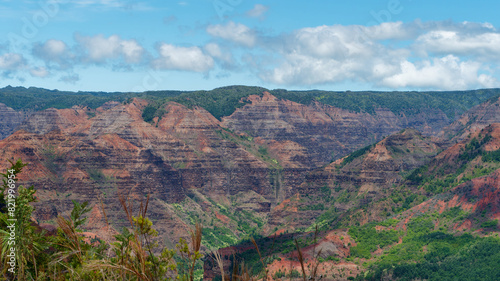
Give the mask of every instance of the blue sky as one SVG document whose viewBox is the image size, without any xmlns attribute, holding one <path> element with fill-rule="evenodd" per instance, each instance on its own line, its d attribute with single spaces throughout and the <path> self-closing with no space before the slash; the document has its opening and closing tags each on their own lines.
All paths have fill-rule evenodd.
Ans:
<svg viewBox="0 0 500 281">
<path fill-rule="evenodd" d="M 455 90 L 500 87 L 500 32 L 499 1 L 356 0 L 350 1 L 317 1 L 182 0 L 178 1 L 100 0 L 0 0 L 0 86 L 32 86 L 64 90 L 123 91 L 211 89 L 228 85 L 253 85 L 269 88 L 343 90 Z"/>
</svg>

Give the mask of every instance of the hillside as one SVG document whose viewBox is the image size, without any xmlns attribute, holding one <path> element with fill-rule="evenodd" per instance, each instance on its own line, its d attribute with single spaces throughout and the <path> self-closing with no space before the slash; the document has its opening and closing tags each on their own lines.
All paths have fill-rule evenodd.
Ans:
<svg viewBox="0 0 500 281">
<path fill-rule="evenodd" d="M 462 114 L 472 107 L 500 95 L 500 89 L 482 89 L 484 90 L 443 92 L 359 92 L 301 91 L 271 90 L 271 94 L 279 99 L 292 101 L 307 106 L 319 103 L 349 112 L 360 113 L 366 113 L 370 116 L 382 114 L 393 118 L 396 124 L 400 129 L 412 127 L 428 135 L 439 133 L 442 128 L 454 121 Z M 110 101 L 124 102 L 133 98 L 142 98 L 153 102 L 146 111 L 145 117 L 148 122 L 157 114 L 161 114 L 161 111 L 155 112 L 167 102 L 177 102 L 190 108 L 197 106 L 204 108 L 218 119 L 229 116 L 237 109 L 250 102 L 246 99 L 251 95 L 261 95 L 266 89 L 260 87 L 238 86 L 228 86 L 206 91 L 151 91 L 139 93 L 99 92 L 73 92 L 53 90 L 32 87 L 28 88 L 8 86 L 0 90 L 0 102 L 15 110 L 24 112 L 25 118 L 32 112 L 52 108 L 61 109 L 70 108 L 75 105 L 95 109 Z M 13 131 L 0 131 L 4 137 Z"/>
<path fill-rule="evenodd" d="M 496 156 L 499 154 L 500 144 L 499 140 L 500 132 L 500 124 L 495 123 L 486 126 L 481 130 L 476 130 L 460 141 L 438 155 L 432 161 L 409 174 L 407 177 L 409 184 L 418 186 L 423 189 L 429 194 L 437 194 L 446 191 L 455 186 L 461 183 L 480 176 L 487 175 L 500 168 L 500 159 Z"/>
<path fill-rule="evenodd" d="M 5 88 L 0 91 L 7 106 L 1 106 L 4 139 L 0 141 L 0 158 L 29 162 L 20 178 L 24 185 L 35 185 L 38 202 L 34 203 L 33 219 L 44 228 L 53 229 L 59 215 L 69 216 L 74 206 L 73 200 L 89 203 L 89 219 L 83 226 L 89 236 L 109 242 L 129 223 L 119 198 L 127 198 L 133 202 L 131 208 L 136 209 L 149 200 L 148 215 L 159 235 L 155 241 L 172 249 L 180 238 L 188 240 L 190 231 L 198 221 L 203 225 L 202 252 L 218 248 L 224 254 L 234 252 L 257 274 L 267 267 L 275 278 L 300 276 L 301 266 L 297 259 L 296 238 L 311 268 L 319 263 L 318 272 L 327 280 L 345 280 L 349 277 L 373 278 L 404 262 L 393 254 L 400 247 L 412 247 L 408 259 L 422 264 L 432 261 L 419 253 L 436 239 L 456 245 L 445 256 L 461 260 L 466 247 L 496 246 L 496 240 L 482 239 L 498 232 L 494 221 L 499 219 L 498 179 L 500 166 L 500 125 L 496 123 L 499 90 L 433 93 L 346 93 L 314 91 L 305 92 L 269 91 L 256 87 L 231 86 L 208 91 L 185 92 L 171 91 L 139 93 L 70 93 L 31 88 Z M 206 256 L 205 278 L 219 278 L 215 264 Z M 248 239 L 253 236 L 267 259 L 262 261 Z M 43 101 L 43 106 L 34 109 L 28 100 Z M 5 170 L 10 163 L 0 163 L 0 168 Z M 315 257 L 319 249 L 324 249 L 321 256 Z"/>
<path fill-rule="evenodd" d="M 497 237 L 499 231 L 498 224 L 500 207 L 497 156 L 500 146 L 499 124 L 493 123 L 471 134 L 451 147 L 448 141 L 426 138 L 414 130 L 405 130 L 386 138 L 375 145 L 368 146 L 330 164 L 323 169 L 318 169 L 307 174 L 297 194 L 271 211 L 269 225 L 276 225 L 272 238 L 279 235 L 273 243 L 262 240 L 259 245 L 266 249 L 274 245 L 289 245 L 284 248 L 278 246 L 267 255 L 269 274 L 276 277 L 300 276 L 301 270 L 294 241 L 300 238 L 305 256 L 310 249 L 340 249 L 344 247 L 350 252 L 347 256 L 337 251 L 315 258 L 311 252 L 306 267 L 310 269 L 318 265 L 317 276 L 331 274 L 332 280 L 343 280 L 356 276 L 360 280 L 379 280 L 383 278 L 410 280 L 421 278 L 431 278 L 437 280 L 449 280 L 445 272 L 453 272 L 450 280 L 459 276 L 471 279 L 484 275 L 486 280 L 494 280 L 500 273 L 492 268 L 499 258 L 494 249 L 500 248 L 500 240 L 481 237 Z M 245 260 L 255 260 L 256 253 L 246 249 L 241 254 Z M 485 258 L 484 262 L 471 261 L 469 251 Z M 322 230 L 314 243 L 312 237 L 315 224 Z M 470 271 L 465 263 L 476 263 L 476 270 Z M 205 272 L 210 276 L 211 268 L 206 268 Z M 437 260 L 446 261 L 441 264 L 435 264 Z M 344 239 L 334 236 L 340 233 Z M 407 256 L 401 256 L 401 251 L 405 252 Z"/>
<path fill-rule="evenodd" d="M 403 212 L 391 216 L 384 220 L 365 223 L 356 218 L 361 225 L 342 228 L 329 229 L 315 233 L 314 230 L 309 232 L 289 234 L 281 232 L 256 242 L 263 253 L 266 264 L 265 270 L 259 263 L 259 255 L 250 244 L 241 244 L 230 249 L 220 249 L 221 254 L 229 256 L 237 253 L 236 260 L 252 261 L 254 274 L 265 272 L 276 279 L 283 278 L 300 277 L 302 273 L 302 266 L 298 256 L 303 256 L 306 276 L 314 276 L 327 280 L 416 280 L 422 279 L 437 280 L 495 280 L 500 276 L 500 270 L 497 265 L 500 260 L 499 252 L 500 248 L 500 169 L 487 176 L 479 177 L 464 183 L 443 194 L 437 195 Z M 209 278 L 216 276 L 219 271 L 217 266 L 210 262 L 205 262 L 205 276 Z M 236 263 L 233 261 L 227 264 L 227 269 Z"/>
<path fill-rule="evenodd" d="M 500 260 L 500 241 L 499 237 L 500 229 L 499 221 L 500 217 L 500 170 L 496 170 L 493 174 L 468 181 L 443 194 L 434 197 L 400 214 L 378 226 L 379 231 L 399 230 L 400 242 L 376 257 L 361 280 L 379 280 L 383 276 L 391 276 L 395 279 L 402 280 L 412 280 L 422 278 L 434 280 L 495 280 L 500 276 L 500 271 L 497 265 Z M 363 253 L 363 249 L 354 249 Z M 364 255 L 358 254 L 359 258 Z"/>
<path fill-rule="evenodd" d="M 440 135 L 441 137 L 452 138 L 456 141 L 460 140 L 466 137 L 470 134 L 478 131 L 491 124 L 500 122 L 500 115 L 498 107 L 500 106 L 499 97 L 493 96 L 485 102 L 475 106 L 465 113 L 457 120 L 448 126 L 444 128 Z"/>
<path fill-rule="evenodd" d="M 281 229 L 291 230 L 300 229 L 311 229 L 313 222 L 322 229 L 329 229 L 332 225 L 341 223 L 348 216 L 355 216 L 350 220 L 358 224 L 363 224 L 369 221 L 382 219 L 393 214 L 399 207 L 404 208 L 402 202 L 398 201 L 387 203 L 383 199 L 398 197 L 406 198 L 412 191 L 401 186 L 404 181 L 404 175 L 431 160 L 441 150 L 441 144 L 436 142 L 414 130 L 407 129 L 388 137 L 376 144 L 361 149 L 320 169 L 314 170 L 307 174 L 294 197 L 284 201 L 271 211 L 269 225 Z"/>
</svg>

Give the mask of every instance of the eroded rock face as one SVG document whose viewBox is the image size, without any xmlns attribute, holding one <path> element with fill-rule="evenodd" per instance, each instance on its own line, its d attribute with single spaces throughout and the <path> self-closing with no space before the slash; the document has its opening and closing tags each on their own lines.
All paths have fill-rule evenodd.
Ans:
<svg viewBox="0 0 500 281">
<path fill-rule="evenodd" d="M 350 209 L 352 210 L 366 206 L 385 197 L 390 196 L 394 186 L 398 186 L 404 182 L 404 174 L 429 162 L 442 149 L 442 145 L 429 137 L 425 137 L 417 131 L 412 129 L 407 129 L 384 139 L 375 145 L 366 148 L 350 159 L 342 158 L 326 166 L 307 173 L 302 179 L 302 184 L 298 187 L 296 196 L 283 201 L 277 206 L 273 208 L 269 214 L 268 224 L 269 230 L 276 228 L 297 229 L 310 227 L 312 222 L 326 210 L 335 208 L 335 214 L 341 214 Z M 384 207 L 372 207 L 371 217 L 365 219 L 374 220 L 380 219 L 379 212 L 375 209 Z"/>
<path fill-rule="evenodd" d="M 442 147 L 431 139 L 424 137 L 417 131 L 409 129 L 400 133 L 394 134 L 379 142 L 362 157 L 354 160 L 343 168 L 337 171 L 335 163 L 330 164 L 326 170 L 332 171 L 335 175 L 336 181 L 343 182 L 343 178 L 349 175 L 354 176 L 349 180 L 360 186 L 360 191 L 387 188 L 394 184 L 399 184 L 403 179 L 400 173 L 409 171 L 427 163 L 431 158 L 435 156 Z"/>
<path fill-rule="evenodd" d="M 454 137 L 454 140 L 458 141 L 462 140 L 470 134 L 481 130 L 491 124 L 496 123 L 500 123 L 500 98 L 498 99 L 491 100 L 476 106 L 471 109 L 464 114 L 457 120 L 448 126 L 443 129 L 438 136 L 441 137 Z"/>
<path fill-rule="evenodd" d="M 235 131 L 247 133 L 254 137 L 259 137 L 269 144 L 275 153 L 283 159 L 287 158 L 292 160 L 293 164 L 305 167 L 318 167 L 367 145 L 380 141 L 384 137 L 408 127 L 415 127 L 421 129 L 428 135 L 435 134 L 450 122 L 444 113 L 440 111 L 429 112 L 425 117 L 423 113 L 412 116 L 396 115 L 388 109 L 377 108 L 374 115 L 353 112 L 321 104 L 317 102 L 310 105 L 305 105 L 285 100 L 280 100 L 266 91 L 263 96 L 249 96 L 248 100 L 252 103 L 239 108 L 230 116 L 223 118 L 222 125 Z M 288 149 L 282 152 L 284 145 L 296 150 Z"/>
<path fill-rule="evenodd" d="M 216 198 L 228 198 L 237 194 L 254 193 L 249 197 L 241 196 L 241 203 L 247 205 L 252 212 L 267 213 L 279 196 L 286 197 L 271 180 L 270 164 L 255 151 L 245 149 L 238 136 L 223 129 L 217 119 L 201 108 L 189 109 L 179 104 L 169 103 L 165 109 L 167 113 L 153 125 L 142 121 L 142 110 L 148 103 L 137 99 L 130 103 L 104 107 L 96 110 L 93 117 L 87 114 L 87 109 L 76 108 L 60 110 L 50 109 L 36 113 L 21 126 L 19 130 L 0 143 L 0 156 L 4 159 L 20 159 L 29 164 L 21 177 L 25 184 L 35 185 L 40 202 L 36 204 L 35 218 L 44 221 L 52 220 L 58 215 L 66 215 L 72 208 L 72 200 L 88 201 L 93 209 L 105 208 L 100 219 L 87 226 L 95 233 L 105 226 L 105 217 L 117 230 L 128 224 L 118 198 L 122 196 L 129 199 L 136 212 L 141 200 L 144 204 L 149 193 L 150 199 L 148 213 L 164 239 L 175 241 L 188 235 L 188 226 L 181 214 L 176 214 L 171 204 L 180 203 L 189 194 L 196 192 L 204 196 Z M 200 202 L 194 209 L 204 205 Z M 294 181 L 289 183 L 292 190 Z M 8 163 L 2 163 L 3 169 Z"/>
<path fill-rule="evenodd" d="M 36 219 L 49 221 L 60 215 L 66 215 L 72 208 L 71 200 L 88 201 L 97 217 L 88 228 L 97 234 L 106 226 L 106 218 L 116 230 L 128 224 L 119 201 L 120 196 L 133 202 L 135 212 L 150 194 L 148 213 L 165 241 L 175 241 L 180 237 L 187 237 L 189 225 L 195 216 L 208 225 L 214 221 L 232 229 L 239 229 L 239 218 L 221 213 L 224 208 L 230 208 L 234 214 L 249 212 L 254 216 L 247 219 L 248 223 L 254 225 L 270 223 L 273 227 L 282 224 L 282 218 L 292 214 L 299 207 L 293 199 L 295 195 L 318 194 L 318 188 L 333 181 L 345 181 L 352 185 L 360 180 L 354 169 L 334 175 L 327 169 L 317 173 L 312 170 L 363 146 L 374 142 L 408 124 L 418 123 L 419 118 L 397 116 L 388 110 L 377 109 L 374 115 L 352 112 L 316 103 L 308 106 L 276 98 L 268 93 L 261 96 L 249 96 L 251 103 L 219 121 L 203 108 L 191 108 L 172 102 L 165 105 L 165 114 L 151 123 L 143 122 L 142 111 L 147 105 L 146 101 L 137 98 L 126 104 L 110 102 L 95 110 L 77 107 L 62 110 L 50 109 L 35 113 L 20 126 L 18 131 L 0 142 L 0 156 L 4 159 L 20 159 L 29 164 L 21 178 L 27 184 L 35 184 L 39 200 L 38 206 L 55 206 L 50 208 L 37 208 Z M 363 168 L 362 186 L 370 192 L 371 185 L 392 184 L 401 167 L 400 160 L 385 159 L 387 153 L 382 149 L 374 154 L 375 161 L 360 164 Z M 297 227 L 303 227 L 305 222 L 309 224 L 323 211 L 314 210 L 301 214 L 303 222 L 289 222 Z M 274 232 L 270 226 L 263 226 L 264 233 Z M 422 162 L 417 158 L 406 170 Z M 402 136 L 392 142 L 409 142 Z M 423 150 L 434 148 L 416 145 Z M 1 163 L 0 168 L 4 169 L 8 163 Z M 444 120 L 436 114 L 436 120 Z"/>
<path fill-rule="evenodd" d="M 405 228 L 408 221 L 412 218 L 423 214 L 442 213 L 454 208 L 458 208 L 464 211 L 464 215 L 457 219 L 447 227 L 453 230 L 470 230 L 474 228 L 480 229 L 482 221 L 489 220 L 500 220 L 500 170 L 497 170 L 489 175 L 473 179 L 457 186 L 448 192 L 438 195 L 398 215 L 397 219 L 401 220 L 400 227 Z"/>
<path fill-rule="evenodd" d="M 24 119 L 24 114 L 19 112 L 18 112 L 2 103 L 0 103 L 0 140 L 5 138 L 15 131 L 22 122 Z"/>
</svg>

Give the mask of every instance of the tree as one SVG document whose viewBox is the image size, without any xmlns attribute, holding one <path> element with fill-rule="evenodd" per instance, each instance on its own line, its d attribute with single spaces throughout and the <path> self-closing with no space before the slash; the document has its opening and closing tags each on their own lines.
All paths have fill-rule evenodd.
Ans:
<svg viewBox="0 0 500 281">
<path fill-rule="evenodd" d="M 16 276 L 17 280 L 34 279 L 39 278 L 39 272 L 43 266 L 39 262 L 47 260 L 47 256 L 43 251 L 49 247 L 48 239 L 44 237 L 45 231 L 36 227 L 31 218 L 34 208 L 29 204 L 36 201 L 34 187 L 16 186 L 18 175 L 26 165 L 20 159 L 16 162 L 9 161 L 11 166 L 5 174 L 1 173 L 3 184 L 0 191 L 1 192 L 0 201 L 4 206 L 0 215 L 0 244 L 2 249 L 0 258 L 2 262 L 2 274 L 7 275 L 11 277 Z M 17 187 L 17 196 L 14 192 Z M 15 262 L 13 262 L 12 256 L 14 256 Z"/>
</svg>

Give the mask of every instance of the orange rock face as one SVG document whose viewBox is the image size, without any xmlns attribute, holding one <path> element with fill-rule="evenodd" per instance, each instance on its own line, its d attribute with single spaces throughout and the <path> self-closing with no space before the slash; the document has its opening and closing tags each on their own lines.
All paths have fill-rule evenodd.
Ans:
<svg viewBox="0 0 500 281">
<path fill-rule="evenodd" d="M 188 227 L 182 214 L 177 214 L 168 204 L 181 202 L 195 192 L 214 198 L 228 201 L 230 196 L 242 193 L 252 192 L 260 196 L 259 202 L 243 202 L 251 212 L 269 212 L 271 206 L 277 199 L 277 193 L 270 181 L 270 166 L 279 164 L 261 156 L 256 149 L 243 146 L 247 144 L 255 146 L 244 134 L 233 133 L 222 127 L 219 121 L 201 107 L 191 109 L 176 103 L 168 103 L 164 109 L 166 113 L 152 124 L 142 121 L 142 111 L 148 102 L 138 99 L 134 99 L 126 105 L 110 101 L 89 115 L 89 109 L 76 107 L 62 110 L 51 109 L 35 113 L 19 127 L 18 131 L 0 142 L 0 156 L 4 159 L 20 159 L 29 164 L 20 177 L 25 185 L 35 185 L 40 202 L 35 204 L 35 220 L 52 221 L 59 215 L 68 215 L 73 206 L 71 200 L 87 201 L 93 206 L 104 204 L 107 218 L 112 228 L 119 230 L 128 225 L 118 197 L 128 198 L 135 212 L 146 199 L 147 194 L 151 195 L 149 213 L 162 237 L 173 242 L 188 235 Z M 90 219 L 88 226 L 94 234 L 103 233 L 103 226 Z M 228 217 L 219 213 L 213 218 L 224 223 L 228 222 Z M 9 163 L 1 162 L 0 169 L 5 169 Z M 289 186 L 292 192 L 296 183 L 291 182 Z M 94 207 L 93 217 L 99 215 Z"/>
<path fill-rule="evenodd" d="M 224 117 L 221 125 L 235 131 L 246 132 L 253 136 L 259 137 L 270 143 L 272 150 L 288 165 L 298 167 L 321 166 L 333 159 L 339 158 L 364 146 L 380 140 L 384 137 L 408 127 L 425 127 L 430 129 L 423 132 L 428 135 L 434 134 L 447 124 L 447 117 L 433 112 L 436 120 L 441 120 L 431 127 L 427 124 L 422 125 L 421 116 L 413 116 L 412 119 L 405 116 L 397 116 L 391 111 L 379 108 L 375 110 L 375 114 L 371 115 L 367 113 L 349 111 L 315 102 L 305 105 L 286 100 L 281 100 L 273 96 L 269 92 L 264 92 L 263 96 L 252 95 L 246 99 L 252 103 L 239 108 L 230 116 Z"/>
<path fill-rule="evenodd" d="M 426 213 L 430 214 L 435 212 L 440 214 L 453 208 L 458 207 L 466 213 L 465 219 L 460 220 L 451 227 L 456 230 L 470 230 L 475 226 L 477 229 L 478 224 L 473 222 L 473 218 L 478 217 L 482 217 L 483 211 L 485 211 L 486 219 L 498 219 L 498 215 L 500 211 L 500 169 L 489 175 L 477 178 L 459 185 L 448 192 L 430 199 L 397 216 L 403 220 L 403 228 L 406 229 L 405 225 L 409 222 L 411 218 L 419 214 Z M 437 226 L 440 221 L 436 221 Z"/>
</svg>

